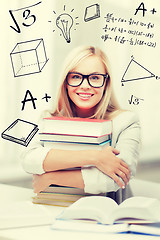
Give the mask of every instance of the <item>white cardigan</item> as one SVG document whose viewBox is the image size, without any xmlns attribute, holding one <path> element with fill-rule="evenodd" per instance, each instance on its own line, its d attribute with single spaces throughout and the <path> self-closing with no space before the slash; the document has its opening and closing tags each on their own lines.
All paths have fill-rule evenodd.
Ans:
<svg viewBox="0 0 160 240">
<path fill-rule="evenodd" d="M 130 111 L 126 111 L 119 114 L 113 121 L 112 146 L 112 147 L 116 148 L 120 151 L 119 158 L 126 162 L 129 167 L 131 172 L 131 176 L 134 176 L 136 172 L 136 167 L 139 156 L 140 142 L 140 125 L 138 117 L 136 114 Z M 95 167 L 83 167 L 81 170 L 85 186 L 85 192 L 95 194 L 107 192 L 116 192 L 120 187 L 115 183 L 113 179 L 103 173 Z M 27 148 L 21 155 L 22 159 L 22 164 L 25 171 L 29 173 L 36 174 L 43 174 L 44 172 L 43 166 L 43 162 L 47 154 L 51 147 L 44 147 L 43 144 L 39 140 L 38 133 L 35 138 L 36 143 Z"/>
</svg>

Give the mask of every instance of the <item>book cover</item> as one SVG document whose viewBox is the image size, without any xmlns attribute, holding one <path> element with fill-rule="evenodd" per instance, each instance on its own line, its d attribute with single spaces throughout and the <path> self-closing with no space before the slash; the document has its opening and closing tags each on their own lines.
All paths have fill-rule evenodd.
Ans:
<svg viewBox="0 0 160 240">
<path fill-rule="evenodd" d="M 50 133 L 68 135 L 88 136 L 89 137 L 97 137 L 109 134 L 113 133 L 112 132 L 112 121 L 110 120 L 99 119 L 79 118 L 75 118 L 57 117 L 52 117 L 48 118 L 44 118 L 43 121 L 42 133 Z"/>
<path fill-rule="evenodd" d="M 91 221 L 85 221 L 85 222 L 82 220 L 76 221 L 78 220 L 66 220 L 68 221 L 62 220 L 58 220 L 54 219 L 51 227 L 54 230 L 59 230 L 74 231 L 83 232 L 102 233 L 118 233 L 129 234 L 127 233 L 143 235 L 156 236 L 160 236 L 160 222 L 147 223 L 135 224 L 120 223 L 118 224 L 96 224 L 95 222 Z"/>
<path fill-rule="evenodd" d="M 84 195 L 89 195 L 83 191 L 85 190 L 83 189 L 71 187 L 62 186 L 51 184 L 51 185 L 42 191 L 42 193 L 62 193 L 69 194 Z"/>
<path fill-rule="evenodd" d="M 84 195 L 82 194 L 83 195 L 77 194 L 68 194 L 64 193 L 60 192 L 62 193 L 58 193 L 50 192 L 51 193 L 43 192 L 43 193 L 41 192 L 39 193 L 37 193 L 36 198 L 40 199 L 59 200 L 63 200 L 76 201 L 82 197 L 85 197 L 85 193 Z"/>
<path fill-rule="evenodd" d="M 100 150 L 106 147 L 111 145 L 111 140 L 107 140 L 109 141 L 106 141 L 102 143 L 98 144 L 88 143 L 80 143 L 68 142 L 64 142 L 56 141 L 58 142 L 52 141 L 44 141 L 43 140 L 44 146 L 51 147 L 56 148 L 54 149 L 59 149 L 74 150 L 74 149 L 77 150 L 94 149 Z"/>
<path fill-rule="evenodd" d="M 62 141 L 67 142 L 84 143 L 92 143 L 99 144 L 111 139 L 111 134 L 107 134 L 102 136 L 95 136 L 91 137 L 87 136 L 82 136 L 66 134 L 62 134 L 46 133 L 39 133 L 40 139 L 42 141 Z"/>
<path fill-rule="evenodd" d="M 55 199 L 48 199 L 42 198 L 44 199 L 39 198 L 36 196 L 32 198 L 32 203 L 37 204 L 47 205 L 56 206 L 63 207 L 67 207 L 73 204 L 75 201 L 67 200 L 57 199 L 53 200 Z"/>
<path fill-rule="evenodd" d="M 52 117 L 47 117 L 43 119 L 48 120 L 56 120 L 60 121 L 58 120 L 65 121 L 69 121 L 78 122 L 76 121 L 81 122 L 86 122 L 95 123 L 99 123 L 106 122 L 106 121 L 110 122 L 110 120 L 98 119 L 87 118 L 71 117 L 62 117 L 54 116 Z"/>
</svg>

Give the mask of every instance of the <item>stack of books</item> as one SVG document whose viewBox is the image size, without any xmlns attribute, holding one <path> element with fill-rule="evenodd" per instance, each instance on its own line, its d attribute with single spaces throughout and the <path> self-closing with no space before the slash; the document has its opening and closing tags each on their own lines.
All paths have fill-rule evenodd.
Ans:
<svg viewBox="0 0 160 240">
<path fill-rule="evenodd" d="M 85 118 L 68 118 L 54 117 L 49 118 L 44 118 L 43 120 L 44 122 L 42 132 L 40 132 L 40 139 L 44 144 L 45 147 L 50 145 L 59 149 L 66 149 L 70 150 L 77 149 L 75 150 L 94 149 L 92 148 L 101 149 L 107 146 L 111 145 L 112 123 L 112 121 L 108 120 L 91 119 Z"/>
<path fill-rule="evenodd" d="M 35 194 L 37 195 L 33 197 L 33 201 L 32 202 L 37 204 L 41 204 L 57 206 L 66 207 L 70 206 L 70 205 L 79 199 L 85 196 L 90 196 L 90 194 L 85 193 L 83 189 L 76 188 L 70 187 L 61 186 L 52 184 L 53 185 L 51 185 L 43 191 L 39 193 Z"/>
<path fill-rule="evenodd" d="M 39 133 L 40 137 L 40 141 L 44 142 L 44 146 L 51 146 L 56 149 L 76 150 L 95 149 L 100 150 L 106 147 L 111 145 L 112 127 L 112 121 L 108 120 L 102 120 L 82 118 L 70 118 L 52 117 L 50 118 L 44 118 L 43 120 L 44 122 L 42 131 Z M 81 189 L 61 186 L 51 185 L 46 189 L 42 192 L 38 193 L 33 199 L 33 203 L 37 203 L 44 204 L 60 206 L 68 206 L 79 199 L 86 196 L 91 195 L 86 193 Z"/>
</svg>

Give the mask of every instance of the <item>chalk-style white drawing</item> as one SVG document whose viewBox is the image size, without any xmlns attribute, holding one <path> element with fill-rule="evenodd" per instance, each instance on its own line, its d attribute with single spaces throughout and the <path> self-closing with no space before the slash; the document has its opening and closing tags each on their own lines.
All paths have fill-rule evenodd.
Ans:
<svg viewBox="0 0 160 240">
<path fill-rule="evenodd" d="M 47 57 L 44 43 L 43 39 L 34 39 L 36 40 L 32 40 L 18 43 L 16 45 L 10 54 L 11 61 L 14 75 L 14 77 L 18 77 L 26 75 L 33 74 L 41 72 L 48 60 Z"/>
<path fill-rule="evenodd" d="M 126 82 L 138 80 L 144 80 L 150 78 L 155 77 L 155 75 L 147 69 L 132 58 L 126 69 L 126 70 L 123 76 L 121 82 L 123 87 L 124 85 L 125 81 Z"/>
<path fill-rule="evenodd" d="M 98 4 L 93 4 L 93 5 L 86 7 L 85 11 L 84 20 L 85 22 L 90 21 L 92 20 L 100 17 L 100 5 Z"/>
<path fill-rule="evenodd" d="M 38 125 L 35 124 L 24 120 L 18 119 L 17 119 L 6 129 L 2 132 L 1 136 L 3 139 L 11 141 L 24 146 L 27 147 L 30 142 L 39 129 L 38 130 Z"/>
</svg>

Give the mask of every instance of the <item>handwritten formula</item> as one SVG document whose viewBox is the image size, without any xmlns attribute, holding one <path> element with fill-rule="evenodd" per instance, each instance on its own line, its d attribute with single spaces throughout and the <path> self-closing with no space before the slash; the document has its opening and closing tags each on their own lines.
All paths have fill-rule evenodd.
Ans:
<svg viewBox="0 0 160 240">
<path fill-rule="evenodd" d="M 154 41 L 155 34 L 153 30 L 155 26 L 152 22 L 139 21 L 134 19 L 135 18 L 124 18 L 117 16 L 112 13 L 107 13 L 104 18 L 105 20 L 105 24 L 103 28 L 104 33 L 101 37 L 101 38 L 104 42 L 108 40 L 111 40 L 121 44 L 127 44 L 127 43 L 133 46 L 139 45 L 140 46 L 146 46 L 155 48 L 157 44 L 155 40 Z M 138 28 L 139 30 L 136 29 Z"/>
</svg>

